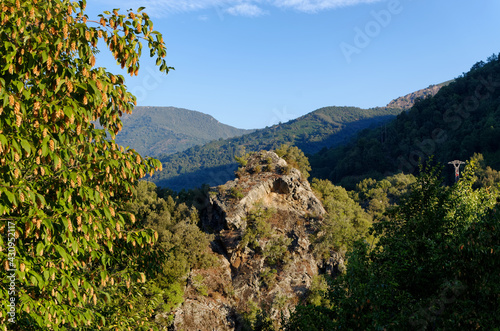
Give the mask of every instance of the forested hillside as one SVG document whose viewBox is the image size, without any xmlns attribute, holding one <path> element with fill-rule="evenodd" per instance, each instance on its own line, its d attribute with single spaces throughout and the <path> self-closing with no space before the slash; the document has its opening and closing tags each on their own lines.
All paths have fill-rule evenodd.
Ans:
<svg viewBox="0 0 500 331">
<path fill-rule="evenodd" d="M 381 125 L 394 118 L 400 111 L 399 109 L 385 108 L 362 109 L 353 107 L 324 107 L 299 118 L 280 125 L 276 125 L 239 137 L 211 142 L 203 146 L 195 146 L 183 152 L 159 157 L 163 165 L 163 171 L 157 173 L 151 178 L 157 185 L 167 187 L 176 190 L 197 187 L 204 183 L 212 185 L 217 185 L 233 178 L 233 173 L 236 168 L 235 157 L 246 151 L 272 150 L 283 144 L 295 145 L 309 155 L 329 146 L 335 146 L 346 142 L 358 132 L 368 127 Z"/>
<path fill-rule="evenodd" d="M 201 145 L 213 140 L 238 136 L 252 132 L 253 130 L 238 129 L 221 123 L 211 116 L 195 111 L 180 108 L 170 107 L 135 107 L 133 113 L 122 115 L 123 129 L 116 135 L 116 142 L 122 146 L 129 146 L 134 149 L 140 154 L 144 156 L 151 156 L 155 157 L 164 154 L 169 154 L 182 151 L 195 145 Z"/>
<path fill-rule="evenodd" d="M 475 64 L 469 72 L 462 75 L 449 85 L 444 87 L 433 97 L 419 100 L 410 110 L 402 113 L 393 121 L 382 127 L 361 132 L 355 140 L 346 145 L 321 151 L 310 158 L 313 177 L 326 178 L 351 188 L 364 177 L 380 178 L 389 174 L 401 171 L 414 174 L 420 159 L 425 160 L 433 154 L 438 162 L 445 163 L 456 159 L 465 160 L 469 158 L 475 153 L 482 153 L 487 165 L 498 170 L 500 166 L 500 132 L 498 128 L 500 124 L 500 62 L 497 55 L 492 55 L 486 63 L 482 61 Z M 450 165 L 449 174 L 453 175 Z"/>
<path fill-rule="evenodd" d="M 491 187 L 477 186 L 478 157 L 474 157 L 467 162 L 463 177 L 456 185 L 444 186 L 440 167 L 424 166 L 420 174 L 398 205 L 388 210 L 384 219 L 374 222 L 371 233 L 375 236 L 374 240 L 360 240 L 353 244 L 347 254 L 348 264 L 345 272 L 316 290 L 314 299 L 297 306 L 285 330 L 296 331 L 325 330 L 446 330 L 456 328 L 466 330 L 497 330 L 500 320 L 497 313 L 500 302 L 499 269 L 499 244 L 498 181 Z M 342 218 L 336 218 L 337 222 L 341 222 Z"/>
</svg>

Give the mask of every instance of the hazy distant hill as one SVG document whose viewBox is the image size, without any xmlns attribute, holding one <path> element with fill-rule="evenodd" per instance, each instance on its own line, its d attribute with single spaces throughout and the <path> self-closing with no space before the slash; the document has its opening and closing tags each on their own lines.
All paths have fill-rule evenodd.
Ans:
<svg viewBox="0 0 500 331">
<path fill-rule="evenodd" d="M 410 93 L 406 95 L 393 100 L 386 106 L 392 108 L 410 109 L 419 98 L 424 98 L 428 97 L 433 96 L 438 93 L 441 88 L 450 84 L 453 80 L 448 81 L 440 84 L 434 85 L 430 85 L 429 87 Z"/>
<path fill-rule="evenodd" d="M 157 185 L 177 190 L 188 188 L 198 187 L 205 183 L 212 185 L 219 185 L 235 177 L 233 173 L 236 168 L 235 156 L 244 152 L 275 149 L 284 143 L 297 146 L 307 154 L 315 153 L 326 147 L 335 146 L 348 141 L 359 131 L 372 126 L 378 126 L 394 118 L 401 111 L 400 109 L 384 108 L 363 109 L 352 107 L 325 107 L 286 123 L 266 128 L 238 137 L 223 140 L 213 141 L 203 146 L 195 146 L 182 152 L 158 157 L 163 162 L 163 171 L 155 173 L 152 179 Z"/>
<path fill-rule="evenodd" d="M 441 88 L 435 96 L 419 100 L 410 110 L 403 112 L 393 121 L 381 128 L 364 131 L 355 139 L 346 145 L 324 150 L 310 158 L 312 169 L 311 175 L 320 178 L 327 178 L 345 187 L 352 188 L 352 185 L 367 177 L 380 178 L 401 170 L 407 173 L 417 171 L 419 160 L 425 160 L 432 156 L 447 167 L 447 175 L 453 176 L 453 169 L 446 164 L 454 159 L 467 160 L 475 153 L 483 153 L 486 165 L 500 170 L 500 61 L 498 56 L 492 55 L 486 63 L 482 61 L 475 64 L 469 72 L 464 74 L 448 85 Z"/>
<path fill-rule="evenodd" d="M 228 138 L 242 135 L 254 131 L 239 129 L 220 123 L 211 116 L 195 111 L 180 108 L 170 107 L 136 107 L 132 114 L 126 114 L 122 116 L 123 128 L 117 135 L 116 140 L 119 145 L 125 146 L 129 146 L 144 156 L 155 156 L 169 154 L 184 150 L 195 145 L 200 145 L 221 138 Z"/>
</svg>

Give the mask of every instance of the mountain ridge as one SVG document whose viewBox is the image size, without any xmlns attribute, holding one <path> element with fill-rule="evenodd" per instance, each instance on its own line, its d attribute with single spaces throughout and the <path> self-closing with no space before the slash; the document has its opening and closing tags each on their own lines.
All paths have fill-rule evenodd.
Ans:
<svg viewBox="0 0 500 331">
<path fill-rule="evenodd" d="M 221 184 L 232 178 L 236 165 L 234 157 L 246 152 L 275 149 L 284 144 L 297 146 L 307 154 L 315 153 L 326 147 L 335 146 L 346 142 L 358 132 L 371 126 L 382 125 L 399 114 L 401 110 L 386 107 L 382 108 L 363 109 L 355 107 L 323 107 L 293 120 L 255 131 L 249 134 L 224 140 L 212 141 L 202 146 L 194 146 L 184 151 L 173 154 L 160 156 L 159 158 L 163 165 L 163 170 L 154 174 L 151 179 L 156 185 L 170 188 L 177 191 L 181 189 L 199 187 L 203 182 L 212 186 Z"/>
<path fill-rule="evenodd" d="M 358 137 L 346 145 L 325 150 L 310 157 L 312 170 L 311 175 L 318 178 L 327 179 L 352 190 L 355 184 L 368 177 L 379 179 L 398 172 L 415 173 L 419 170 L 419 163 L 433 157 L 433 161 L 445 164 L 452 160 L 468 160 L 476 153 L 483 154 L 485 165 L 496 169 L 500 168 L 500 132 L 498 128 L 500 124 L 500 56 L 492 55 L 485 64 L 482 60 L 474 65 L 470 71 L 462 75 L 449 84 L 441 88 L 435 96 L 418 100 L 410 110 L 404 111 L 382 129 L 377 129 L 361 132 Z M 447 171 L 447 176 L 451 177 L 452 171 Z M 452 183 L 454 178 L 447 178 Z"/>
<path fill-rule="evenodd" d="M 240 129 L 221 123 L 213 117 L 207 114 L 197 111 L 174 107 L 137 106 L 131 114 L 125 114 L 121 117 L 123 124 L 123 129 L 116 135 L 116 141 L 119 145 L 128 146 L 136 150 L 140 155 L 156 157 L 160 155 L 170 154 L 181 151 L 196 145 L 204 144 L 210 141 L 222 138 L 229 138 L 253 132 L 253 130 Z"/>
</svg>

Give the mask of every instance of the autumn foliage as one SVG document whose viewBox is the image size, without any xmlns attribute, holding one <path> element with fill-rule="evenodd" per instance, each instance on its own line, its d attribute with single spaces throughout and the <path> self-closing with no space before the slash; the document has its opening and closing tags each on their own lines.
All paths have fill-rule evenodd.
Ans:
<svg viewBox="0 0 500 331">
<path fill-rule="evenodd" d="M 156 58 L 161 71 L 167 73 L 170 69 L 165 62 L 166 49 L 161 34 L 153 30 L 153 23 L 143 11 L 121 13 L 116 10 L 102 14 L 96 21 L 85 15 L 85 1 L 73 2 L 67 1 L 5 0 L 0 3 L 0 218 L 0 260 L 4 262 L 2 275 L 16 274 L 14 293 L 9 290 L 9 281 L 4 275 L 0 281 L 0 302 L 5 303 L 15 297 L 15 323 L 9 322 L 8 307 L 3 304 L 0 313 L 0 324 L 11 329 L 26 330 L 45 328 L 56 330 L 87 327 L 93 329 L 104 327 L 131 325 L 135 328 L 146 315 L 137 314 L 134 321 L 124 321 L 118 313 L 104 319 L 105 307 L 117 293 L 128 293 L 131 299 L 136 295 L 133 284 L 145 282 L 147 271 L 143 267 L 152 254 L 148 248 L 155 240 L 156 232 L 134 226 L 135 216 L 120 209 L 123 202 L 131 199 L 133 183 L 162 166 L 157 160 L 143 158 L 133 150 L 125 150 L 112 140 L 106 140 L 106 131 L 113 137 L 121 128 L 121 115 L 132 111 L 136 99 L 126 90 L 123 77 L 94 66 L 98 40 L 102 40 L 122 67 L 131 75 L 138 74 L 142 40 L 148 43 L 151 56 Z M 96 130 L 92 121 L 98 121 L 105 130 Z M 9 243 L 16 251 L 9 255 Z"/>
</svg>

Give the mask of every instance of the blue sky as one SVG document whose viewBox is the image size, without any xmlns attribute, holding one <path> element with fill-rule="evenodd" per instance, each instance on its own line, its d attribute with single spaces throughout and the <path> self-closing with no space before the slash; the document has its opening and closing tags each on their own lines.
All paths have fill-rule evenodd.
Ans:
<svg viewBox="0 0 500 331">
<path fill-rule="evenodd" d="M 207 0 L 87 0 L 87 11 L 90 16 L 115 8 L 127 9 L 145 6 L 154 23 L 154 28 L 162 33 L 167 46 L 167 63 L 176 68 L 166 76 L 158 74 L 146 50 L 138 77 L 126 78 L 128 88 L 136 95 L 140 106 L 173 106 L 195 110 L 212 115 L 220 122 L 241 128 L 261 128 L 298 117 L 324 106 L 356 106 L 366 108 L 385 105 L 393 99 L 419 89 L 454 78 L 466 71 L 476 62 L 500 51 L 500 0 Z M 98 55 L 98 64 L 114 72 L 120 72 L 111 56 L 106 51 Z"/>
</svg>

